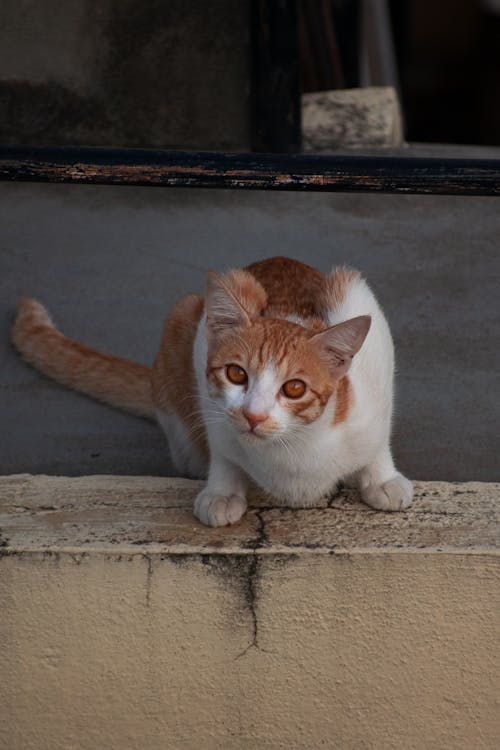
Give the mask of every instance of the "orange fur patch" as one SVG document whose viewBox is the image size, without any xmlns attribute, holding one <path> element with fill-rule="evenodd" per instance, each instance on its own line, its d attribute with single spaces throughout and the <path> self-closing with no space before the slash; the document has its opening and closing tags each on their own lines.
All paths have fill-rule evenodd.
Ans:
<svg viewBox="0 0 500 750">
<path fill-rule="evenodd" d="M 265 315 L 271 317 L 285 317 L 291 315 L 297 315 L 305 319 L 318 317 L 320 313 L 318 306 L 318 301 L 324 293 L 324 275 L 315 269 L 298 261 L 283 257 L 276 257 L 251 264 L 246 270 L 259 281 L 267 294 L 268 301 Z"/>
<path fill-rule="evenodd" d="M 224 284 L 251 317 L 258 316 L 266 306 L 267 302 L 267 295 L 263 287 L 253 275 L 246 270 L 236 269 L 223 276 Z"/>
<path fill-rule="evenodd" d="M 319 330 L 328 322 L 328 314 L 330 310 L 339 308 L 344 301 L 351 285 L 360 278 L 359 272 L 343 266 L 326 276 L 317 270 L 301 262 L 283 257 L 276 257 L 251 264 L 246 270 L 260 282 L 267 295 L 267 305 L 263 314 L 269 317 L 286 317 L 294 315 L 304 319 L 310 329 Z"/>
<path fill-rule="evenodd" d="M 176 414 L 185 424 L 194 442 L 204 455 L 208 455 L 205 431 L 199 412 L 199 403 L 193 363 L 193 347 L 199 321 L 202 315 L 204 302 L 203 297 L 193 294 L 185 296 L 178 301 L 165 322 L 160 349 L 153 367 L 152 378 L 152 391 L 154 404 L 160 410 Z"/>
<path fill-rule="evenodd" d="M 333 426 L 340 424 L 346 420 L 351 409 L 353 396 L 351 383 L 347 375 L 345 375 L 339 380 L 336 392 L 336 401 L 335 412 L 333 422 Z"/>
</svg>

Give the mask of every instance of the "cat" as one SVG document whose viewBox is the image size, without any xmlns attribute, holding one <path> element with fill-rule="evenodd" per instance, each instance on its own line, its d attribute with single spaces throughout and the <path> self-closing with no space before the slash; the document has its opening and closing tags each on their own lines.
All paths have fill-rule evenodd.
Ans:
<svg viewBox="0 0 500 750">
<path fill-rule="evenodd" d="M 137 415 L 157 420 L 166 434 L 175 469 L 181 475 L 208 479 L 194 503 L 194 515 L 206 525 L 219 526 L 236 523 L 246 511 L 248 486 L 250 479 L 275 499 L 290 506 L 307 506 L 332 492 L 341 480 L 355 482 L 365 503 L 375 509 L 395 511 L 407 508 L 412 503 L 412 483 L 395 469 L 390 448 L 394 361 L 393 344 L 387 321 L 367 283 L 357 271 L 340 267 L 327 276 L 297 260 L 277 256 L 222 275 L 209 271 L 205 296 L 187 295 L 176 303 L 165 323 L 160 349 L 152 369 L 95 351 L 63 336 L 54 326 L 45 308 L 35 300 L 21 300 L 12 332 L 12 341 L 25 360 L 43 373 L 69 387 Z"/>
</svg>

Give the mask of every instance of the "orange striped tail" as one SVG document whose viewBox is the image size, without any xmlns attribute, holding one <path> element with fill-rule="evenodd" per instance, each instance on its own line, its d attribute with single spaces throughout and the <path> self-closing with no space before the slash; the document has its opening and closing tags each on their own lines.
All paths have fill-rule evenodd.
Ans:
<svg viewBox="0 0 500 750">
<path fill-rule="evenodd" d="M 26 361 L 42 373 L 70 388 L 130 413 L 155 420 L 155 414 L 151 393 L 151 371 L 148 367 L 120 358 L 100 353 L 66 337 L 55 328 L 46 309 L 34 299 L 25 299 L 20 301 L 11 336 L 14 345 Z"/>
</svg>

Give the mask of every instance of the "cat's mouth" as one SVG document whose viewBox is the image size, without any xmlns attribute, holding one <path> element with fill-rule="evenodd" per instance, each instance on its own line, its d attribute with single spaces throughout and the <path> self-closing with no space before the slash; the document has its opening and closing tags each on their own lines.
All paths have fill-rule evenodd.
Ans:
<svg viewBox="0 0 500 750">
<path fill-rule="evenodd" d="M 239 428 L 239 435 L 246 439 L 260 442 L 264 440 L 269 437 L 269 435 L 261 432 L 257 432 L 253 429 L 243 429 Z"/>
<path fill-rule="evenodd" d="M 251 429 L 247 429 L 249 430 L 241 430 L 240 432 L 243 436 L 260 440 L 264 439 L 266 436 L 265 434 L 259 433 Z"/>
</svg>

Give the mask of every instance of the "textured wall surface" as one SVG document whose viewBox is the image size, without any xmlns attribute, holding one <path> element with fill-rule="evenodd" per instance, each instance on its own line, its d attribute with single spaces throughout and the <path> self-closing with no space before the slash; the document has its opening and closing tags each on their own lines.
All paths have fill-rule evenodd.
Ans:
<svg viewBox="0 0 500 750">
<path fill-rule="evenodd" d="M 249 142 L 249 1 L 215 0 L 179 0 L 140 2 L 136 0 L 68 0 L 64 1 L 3 0 L 0 9 L 0 142 L 45 145 L 67 145 L 126 146 L 207 149 L 245 149 Z"/>
<path fill-rule="evenodd" d="M 309 748 L 404 750 L 438 747 L 442 750 L 496 750 L 500 733 L 500 556 L 500 485 L 417 483 L 415 506 L 401 514 L 381 514 L 358 503 L 353 492 L 345 492 L 306 511 L 267 507 L 257 496 L 243 523 L 228 529 L 207 529 L 193 519 L 190 506 L 200 483 L 173 479 L 122 477 L 49 478 L 24 476 L 0 478 L 0 586 L 1 616 L 0 746 L 15 750 L 52 750 L 57 747 L 119 750 L 216 748 L 303 750 Z"/>
</svg>

